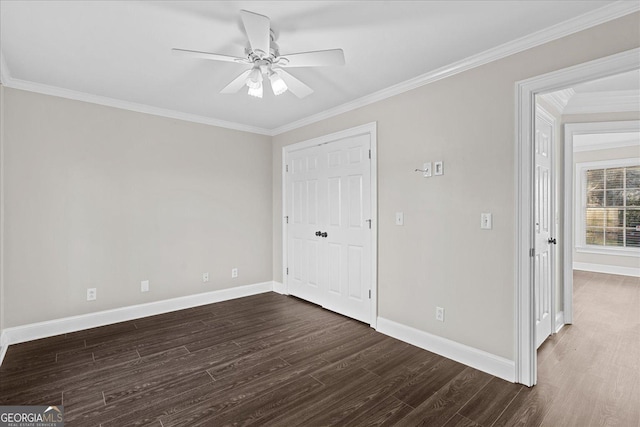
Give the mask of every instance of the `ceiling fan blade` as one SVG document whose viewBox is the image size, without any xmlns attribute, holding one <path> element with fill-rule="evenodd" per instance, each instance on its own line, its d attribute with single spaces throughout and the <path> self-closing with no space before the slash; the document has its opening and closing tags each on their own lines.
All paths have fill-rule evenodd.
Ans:
<svg viewBox="0 0 640 427">
<path fill-rule="evenodd" d="M 287 72 L 281 69 L 277 68 L 273 68 L 273 71 L 279 75 L 284 81 L 287 86 L 288 90 L 299 98 L 303 98 L 315 92 L 308 86 Z"/>
<path fill-rule="evenodd" d="M 252 49 L 256 54 L 262 58 L 269 56 L 270 48 L 270 20 L 268 17 L 244 10 L 241 10 L 241 17 Z"/>
<path fill-rule="evenodd" d="M 196 58 L 229 62 L 242 63 L 248 63 L 248 60 L 245 58 L 236 57 L 212 53 L 190 50 L 175 48 L 171 50 L 175 54 L 189 56 Z"/>
<path fill-rule="evenodd" d="M 344 65 L 345 63 L 344 53 L 342 49 L 333 49 L 329 50 L 316 51 L 308 52 L 296 53 L 285 55 L 280 55 L 278 65 L 288 67 L 304 67 L 325 66 Z"/>
<path fill-rule="evenodd" d="M 220 93 L 227 94 L 231 94 L 237 92 L 245 86 L 246 79 L 251 71 L 250 69 L 244 72 L 237 77 L 230 83 L 220 91 Z"/>
</svg>

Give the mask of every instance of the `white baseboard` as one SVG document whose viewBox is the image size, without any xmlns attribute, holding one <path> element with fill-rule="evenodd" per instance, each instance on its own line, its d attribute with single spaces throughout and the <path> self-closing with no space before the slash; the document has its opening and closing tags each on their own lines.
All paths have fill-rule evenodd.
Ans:
<svg viewBox="0 0 640 427">
<path fill-rule="evenodd" d="M 562 329 L 565 324 L 564 319 L 564 313 L 565 312 L 561 311 L 556 314 L 555 327 L 555 333 L 557 333 Z"/>
<path fill-rule="evenodd" d="M 508 381 L 515 382 L 515 365 L 514 361 L 471 347 L 401 324 L 392 321 L 378 316 L 377 323 L 377 330 L 384 334 L 416 346 L 464 364 Z"/>
<path fill-rule="evenodd" d="M 580 262 L 573 262 L 573 270 L 578 270 L 610 274 L 621 275 L 636 277 L 640 277 L 640 267 L 636 268 L 632 267 L 625 267 L 615 266 L 600 264 L 584 263 Z"/>
<path fill-rule="evenodd" d="M 154 302 L 136 305 L 42 322 L 7 328 L 2 332 L 0 344 L 4 353 L 9 345 L 72 332 L 170 312 L 243 297 L 272 291 L 274 286 L 273 281 L 255 284 L 219 290 Z"/>
<path fill-rule="evenodd" d="M 285 285 L 282 283 L 274 281 L 273 284 L 273 291 L 280 294 L 287 295 L 288 295 L 288 293 Z"/>
<path fill-rule="evenodd" d="M 0 366 L 1 366 L 7 351 L 8 347 L 8 345 L 5 341 L 6 337 L 5 336 L 4 331 L 0 331 Z"/>
</svg>

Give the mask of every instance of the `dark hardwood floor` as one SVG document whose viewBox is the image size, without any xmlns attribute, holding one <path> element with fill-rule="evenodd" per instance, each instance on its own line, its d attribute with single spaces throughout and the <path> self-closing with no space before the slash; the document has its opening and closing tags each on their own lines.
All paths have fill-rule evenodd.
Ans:
<svg viewBox="0 0 640 427">
<path fill-rule="evenodd" d="M 290 297 L 269 293 L 10 346 L 0 370 L 0 405 L 64 405 L 67 426 L 217 426 L 221 425 L 316 426 L 418 425 L 435 426 L 566 426 L 639 426 L 640 344 L 640 282 L 636 279 L 576 272 L 575 297 L 575 323 L 548 340 L 539 351 L 539 384 L 531 389 L 502 380 L 375 332 L 368 326 Z"/>
</svg>

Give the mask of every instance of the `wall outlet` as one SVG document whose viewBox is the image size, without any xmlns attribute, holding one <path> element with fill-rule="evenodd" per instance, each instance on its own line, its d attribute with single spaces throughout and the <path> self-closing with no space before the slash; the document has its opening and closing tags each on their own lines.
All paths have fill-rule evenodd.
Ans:
<svg viewBox="0 0 640 427">
<path fill-rule="evenodd" d="M 87 301 L 92 301 L 97 299 L 97 289 L 95 288 L 88 288 L 87 291 Z"/>
<path fill-rule="evenodd" d="M 145 281 L 141 281 L 141 292 L 148 292 L 149 290 L 149 280 L 143 280 Z"/>
<path fill-rule="evenodd" d="M 231 273 L 231 277 L 233 278 L 237 278 L 238 276 L 238 268 L 233 268 Z"/>
<path fill-rule="evenodd" d="M 206 272 L 202 274 L 202 282 L 209 282 L 209 274 L 210 273 Z"/>
<path fill-rule="evenodd" d="M 436 307 L 436 320 L 443 322 L 444 322 L 444 308 L 440 307 Z"/>
</svg>

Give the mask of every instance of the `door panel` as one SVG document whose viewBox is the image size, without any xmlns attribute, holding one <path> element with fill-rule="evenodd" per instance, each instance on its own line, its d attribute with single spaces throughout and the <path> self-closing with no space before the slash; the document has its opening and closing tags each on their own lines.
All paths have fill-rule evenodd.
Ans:
<svg viewBox="0 0 640 427">
<path fill-rule="evenodd" d="M 317 147 L 304 152 L 293 153 L 288 161 L 292 165 L 287 183 L 289 222 L 289 244 L 291 248 L 288 252 L 289 278 L 288 282 L 291 293 L 305 299 L 320 301 L 322 295 L 321 288 L 325 269 L 322 256 L 320 242 L 321 237 L 314 235 L 319 229 L 323 215 L 323 206 L 320 199 L 323 185 L 321 159 Z"/>
<path fill-rule="evenodd" d="M 540 346 L 552 332 L 553 319 L 551 313 L 552 276 L 551 259 L 551 245 L 548 240 L 552 237 L 552 212 L 551 171 L 552 163 L 551 156 L 553 144 L 553 125 L 537 114 L 535 122 L 535 173 L 534 177 L 535 193 L 535 228 L 536 238 L 534 264 L 534 307 L 536 327 L 536 347 Z"/>
</svg>

